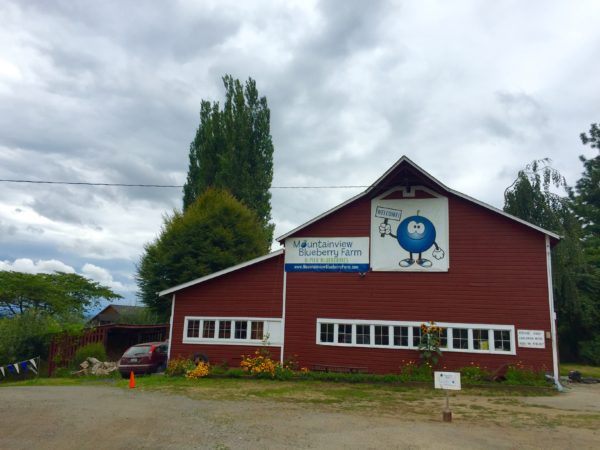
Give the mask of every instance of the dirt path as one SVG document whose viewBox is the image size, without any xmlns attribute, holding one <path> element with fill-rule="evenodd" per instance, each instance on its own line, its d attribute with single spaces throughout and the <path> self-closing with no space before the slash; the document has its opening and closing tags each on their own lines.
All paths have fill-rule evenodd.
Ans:
<svg viewBox="0 0 600 450">
<path fill-rule="evenodd" d="M 590 449 L 600 447 L 600 423 L 595 409 L 585 415 L 586 419 L 570 427 L 551 423 L 544 426 L 529 427 L 526 421 L 477 422 L 477 415 L 495 408 L 506 416 L 517 417 L 521 414 L 538 414 L 541 409 L 560 417 L 572 415 L 579 417 L 578 398 L 586 405 L 600 399 L 600 386 L 585 387 L 557 397 L 524 399 L 502 403 L 502 399 L 478 398 L 470 403 L 467 397 L 454 399 L 458 411 L 473 411 L 473 418 L 459 412 L 451 424 L 441 423 L 439 416 L 403 417 L 402 413 L 378 415 L 376 411 L 336 410 L 327 406 L 266 400 L 199 400 L 172 394 L 96 386 L 69 386 L 0 387 L 0 449 L 139 449 L 230 449 L 340 448 L 461 449 L 476 448 L 497 449 L 528 448 L 561 449 L 565 448 Z"/>
</svg>

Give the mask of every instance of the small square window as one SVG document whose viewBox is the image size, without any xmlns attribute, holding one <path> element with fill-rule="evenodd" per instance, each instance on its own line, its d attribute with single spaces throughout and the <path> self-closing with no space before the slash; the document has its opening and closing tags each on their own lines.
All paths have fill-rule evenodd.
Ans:
<svg viewBox="0 0 600 450">
<path fill-rule="evenodd" d="M 234 335 L 235 339 L 247 339 L 247 331 L 248 325 L 246 321 L 235 321 L 235 328 Z"/>
<path fill-rule="evenodd" d="M 452 333 L 453 334 L 452 345 L 454 349 L 468 349 L 468 329 L 458 328 L 453 328 Z"/>
<path fill-rule="evenodd" d="M 187 337 L 190 338 L 199 338 L 200 321 L 201 320 L 188 320 Z"/>
<path fill-rule="evenodd" d="M 506 330 L 494 330 L 494 350 L 505 351 L 511 352 L 511 346 L 510 331 Z"/>
<path fill-rule="evenodd" d="M 389 327 L 387 326 L 381 326 L 377 325 L 374 327 L 375 337 L 375 345 L 389 345 Z"/>
<path fill-rule="evenodd" d="M 203 324 L 203 332 L 202 337 L 205 338 L 214 338 L 215 336 L 215 327 L 216 321 L 212 320 L 205 320 Z"/>
<path fill-rule="evenodd" d="M 356 325 L 356 342 L 357 344 L 368 345 L 370 344 L 370 325 Z"/>
<path fill-rule="evenodd" d="M 226 321 L 223 320 L 219 321 L 219 338 L 222 339 L 230 339 L 231 337 L 231 321 Z"/>
<path fill-rule="evenodd" d="M 489 334 L 488 330 L 484 329 L 473 329 L 473 348 L 479 350 L 489 350 Z"/>
<path fill-rule="evenodd" d="M 350 324 L 338 324 L 338 343 L 342 343 L 351 344 L 352 342 L 352 325 Z"/>
<path fill-rule="evenodd" d="M 408 347 L 408 327 L 404 326 L 394 326 L 394 338 L 393 345 L 396 346 Z"/>
<path fill-rule="evenodd" d="M 328 323 L 322 323 L 320 326 L 320 341 L 323 342 L 334 342 L 334 324 Z"/>
<path fill-rule="evenodd" d="M 251 339 L 256 340 L 262 340 L 264 337 L 264 332 L 263 330 L 264 326 L 262 321 L 255 321 L 251 322 Z"/>
</svg>

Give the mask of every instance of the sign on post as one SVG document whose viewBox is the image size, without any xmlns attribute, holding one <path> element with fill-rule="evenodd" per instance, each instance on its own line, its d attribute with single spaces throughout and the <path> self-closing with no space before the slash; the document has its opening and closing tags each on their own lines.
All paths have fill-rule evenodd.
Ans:
<svg viewBox="0 0 600 450">
<path fill-rule="evenodd" d="M 436 389 L 455 390 L 461 390 L 461 381 L 459 372 L 440 372 L 436 371 L 434 374 L 434 386 Z"/>
</svg>

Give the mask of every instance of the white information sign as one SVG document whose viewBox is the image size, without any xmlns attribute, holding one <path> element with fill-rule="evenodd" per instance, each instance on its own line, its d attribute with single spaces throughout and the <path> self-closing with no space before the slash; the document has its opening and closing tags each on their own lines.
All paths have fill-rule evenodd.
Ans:
<svg viewBox="0 0 600 450">
<path fill-rule="evenodd" d="M 305 238 L 300 237 L 286 239 L 285 246 L 285 272 L 367 272 L 369 268 L 369 237 L 316 237 Z"/>
<path fill-rule="evenodd" d="M 525 330 L 519 329 L 517 334 L 518 340 L 518 346 L 525 348 L 536 348 L 545 349 L 545 338 L 543 330 Z"/>
<path fill-rule="evenodd" d="M 461 390 L 461 380 L 459 372 L 444 372 L 434 371 L 434 385 L 435 389 L 456 390 Z"/>
<path fill-rule="evenodd" d="M 376 198 L 372 200 L 371 209 L 371 267 L 373 271 L 419 271 L 424 272 L 447 271 L 449 266 L 448 217 L 448 198 L 440 198 L 410 199 L 398 199 Z"/>
</svg>

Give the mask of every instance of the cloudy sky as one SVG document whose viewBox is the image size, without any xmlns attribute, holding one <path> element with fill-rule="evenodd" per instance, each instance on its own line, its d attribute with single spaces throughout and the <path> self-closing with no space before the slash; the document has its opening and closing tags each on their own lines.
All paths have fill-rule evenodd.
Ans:
<svg viewBox="0 0 600 450">
<path fill-rule="evenodd" d="M 578 154 L 595 155 L 579 142 L 579 133 L 600 120 L 600 4 L 595 1 L 304 1 L 72 1 L 1 1 L 0 6 L 0 179 L 50 180 L 80 182 L 181 185 L 185 181 L 189 145 L 198 125 L 200 99 L 222 100 L 222 75 L 230 74 L 239 79 L 255 78 L 260 93 L 268 98 L 275 151 L 274 186 L 369 185 L 404 154 L 448 186 L 501 208 L 504 188 L 512 182 L 518 170 L 533 159 L 549 157 L 572 185 L 582 172 Z M 181 189 L 39 185 L 0 182 L 0 270 L 77 272 L 114 288 L 129 303 L 135 302 L 135 268 L 144 244 L 158 235 L 163 215 L 181 206 Z M 278 236 L 361 191 L 357 189 L 273 189 L 272 212 Z"/>
</svg>

